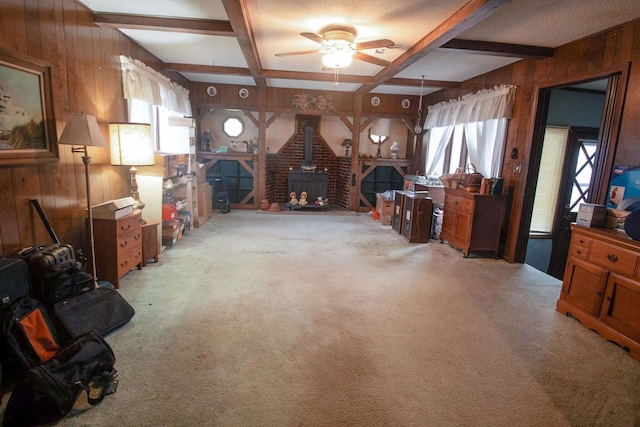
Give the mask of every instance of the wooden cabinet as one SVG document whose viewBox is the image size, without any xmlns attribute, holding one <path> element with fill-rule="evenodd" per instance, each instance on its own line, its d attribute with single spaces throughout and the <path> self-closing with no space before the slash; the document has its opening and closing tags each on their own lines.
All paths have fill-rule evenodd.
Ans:
<svg viewBox="0 0 640 427">
<path fill-rule="evenodd" d="M 119 288 L 119 279 L 133 268 L 142 269 L 142 232 L 140 210 L 116 220 L 93 219 L 97 276 L 99 280 L 109 281 L 117 288 Z"/>
<path fill-rule="evenodd" d="M 210 183 L 205 182 L 198 185 L 197 190 L 197 206 L 198 210 L 197 215 L 200 220 L 196 223 L 196 227 L 200 226 L 200 224 L 205 222 L 212 216 L 213 202 L 212 188 Z"/>
<path fill-rule="evenodd" d="M 149 259 L 153 259 L 154 262 L 158 262 L 159 255 L 161 247 L 160 240 L 160 235 L 158 231 L 160 224 L 160 220 L 149 220 L 144 224 L 142 224 L 142 267 L 145 267 Z"/>
<path fill-rule="evenodd" d="M 462 190 L 445 188 L 444 215 L 440 237 L 442 241 L 447 241 L 453 246 L 461 249 L 466 258 L 471 251 L 491 251 L 497 256 L 500 234 L 504 212 L 504 197 L 502 196 L 474 193 Z"/>
<path fill-rule="evenodd" d="M 411 243 L 428 243 L 431 232 L 431 226 L 433 211 L 433 204 L 431 199 L 426 197 L 414 194 L 407 194 L 405 198 L 404 209 L 402 235 Z"/>
<path fill-rule="evenodd" d="M 392 228 L 394 230 L 399 234 L 402 234 L 403 230 L 403 219 L 405 199 L 406 194 L 410 193 L 407 191 L 395 191 L 394 198 L 394 204 L 391 222 Z"/>
<path fill-rule="evenodd" d="M 640 269 L 639 265 L 640 253 L 640 243 L 629 238 L 622 230 L 589 228 L 573 225 L 569 253 L 560 297 L 557 302 L 557 310 L 578 319 L 584 326 L 597 332 L 604 338 L 617 343 L 628 350 L 634 359 L 640 360 Z"/>
</svg>

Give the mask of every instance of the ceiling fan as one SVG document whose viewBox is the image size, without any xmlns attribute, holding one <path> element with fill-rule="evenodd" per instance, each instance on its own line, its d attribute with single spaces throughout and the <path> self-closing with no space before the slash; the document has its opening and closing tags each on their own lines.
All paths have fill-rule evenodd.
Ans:
<svg viewBox="0 0 640 427">
<path fill-rule="evenodd" d="M 320 53 L 324 54 L 323 61 L 325 68 L 329 69 L 345 67 L 351 63 L 351 59 L 354 58 L 366 62 L 381 66 L 387 66 L 391 62 L 359 51 L 364 50 L 382 48 L 395 46 L 394 42 L 388 39 L 381 39 L 355 43 L 356 31 L 354 28 L 345 26 L 331 26 L 325 28 L 320 35 L 308 32 L 299 33 L 303 36 L 321 45 L 321 49 L 303 51 L 280 53 L 276 54 L 277 57 Z"/>
</svg>

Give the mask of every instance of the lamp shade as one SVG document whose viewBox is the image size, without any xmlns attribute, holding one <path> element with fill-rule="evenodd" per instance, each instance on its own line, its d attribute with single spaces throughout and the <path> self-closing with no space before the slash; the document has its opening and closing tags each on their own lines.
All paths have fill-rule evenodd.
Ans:
<svg viewBox="0 0 640 427">
<path fill-rule="evenodd" d="M 67 145 L 86 146 L 107 147 L 107 143 L 101 132 L 95 116 L 75 113 L 72 113 L 69 118 L 58 141 L 58 144 Z"/>
<path fill-rule="evenodd" d="M 111 147 L 111 164 L 116 165 L 139 166 L 146 166 L 155 164 L 154 150 L 150 124 L 132 123 L 109 123 L 109 132 Z"/>
<path fill-rule="evenodd" d="M 372 125 L 370 133 L 377 136 L 388 137 L 390 134 L 391 120 L 388 118 L 377 118 Z"/>
</svg>

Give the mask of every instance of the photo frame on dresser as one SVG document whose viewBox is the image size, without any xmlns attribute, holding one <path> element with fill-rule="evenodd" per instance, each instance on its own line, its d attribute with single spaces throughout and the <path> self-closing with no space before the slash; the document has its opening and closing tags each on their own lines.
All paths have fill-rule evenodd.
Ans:
<svg viewBox="0 0 640 427">
<path fill-rule="evenodd" d="M 0 166 L 58 162 L 55 123 L 53 113 L 51 75 L 51 65 L 43 61 L 0 47 Z"/>
</svg>

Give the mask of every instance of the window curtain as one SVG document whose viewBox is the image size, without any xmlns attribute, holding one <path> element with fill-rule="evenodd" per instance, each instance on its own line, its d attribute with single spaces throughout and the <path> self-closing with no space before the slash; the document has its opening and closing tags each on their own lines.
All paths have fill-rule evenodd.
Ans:
<svg viewBox="0 0 640 427">
<path fill-rule="evenodd" d="M 503 154 L 508 120 L 512 113 L 516 87 L 511 85 L 504 85 L 491 89 L 487 89 L 452 100 L 443 102 L 429 107 L 425 127 L 431 131 L 436 129 L 452 127 L 463 124 L 469 153 L 470 160 L 485 177 L 499 177 Z M 429 145 L 436 142 L 437 146 L 435 161 L 427 169 L 428 173 L 435 174 L 437 162 L 443 157 L 450 139 L 429 137 Z M 446 136 L 437 130 L 436 135 Z"/>
<path fill-rule="evenodd" d="M 504 145 L 508 121 L 506 118 L 502 118 L 464 124 L 464 128 L 469 156 L 471 162 L 476 167 L 476 171 L 481 173 L 484 177 L 500 177 L 503 157 Z"/>
<path fill-rule="evenodd" d="M 191 105 L 189 101 L 189 91 L 141 62 L 121 55 L 120 57 L 124 96 L 126 100 L 134 99 L 145 102 L 149 104 L 162 107 L 168 110 L 177 112 L 185 116 L 192 116 Z"/>
<path fill-rule="evenodd" d="M 443 164 L 446 148 L 450 140 L 456 126 L 452 125 L 451 126 L 439 127 L 433 128 L 429 130 L 429 137 L 427 147 L 428 151 L 426 155 L 427 162 L 426 167 L 426 176 L 433 176 L 438 171 L 443 171 Z"/>
</svg>

